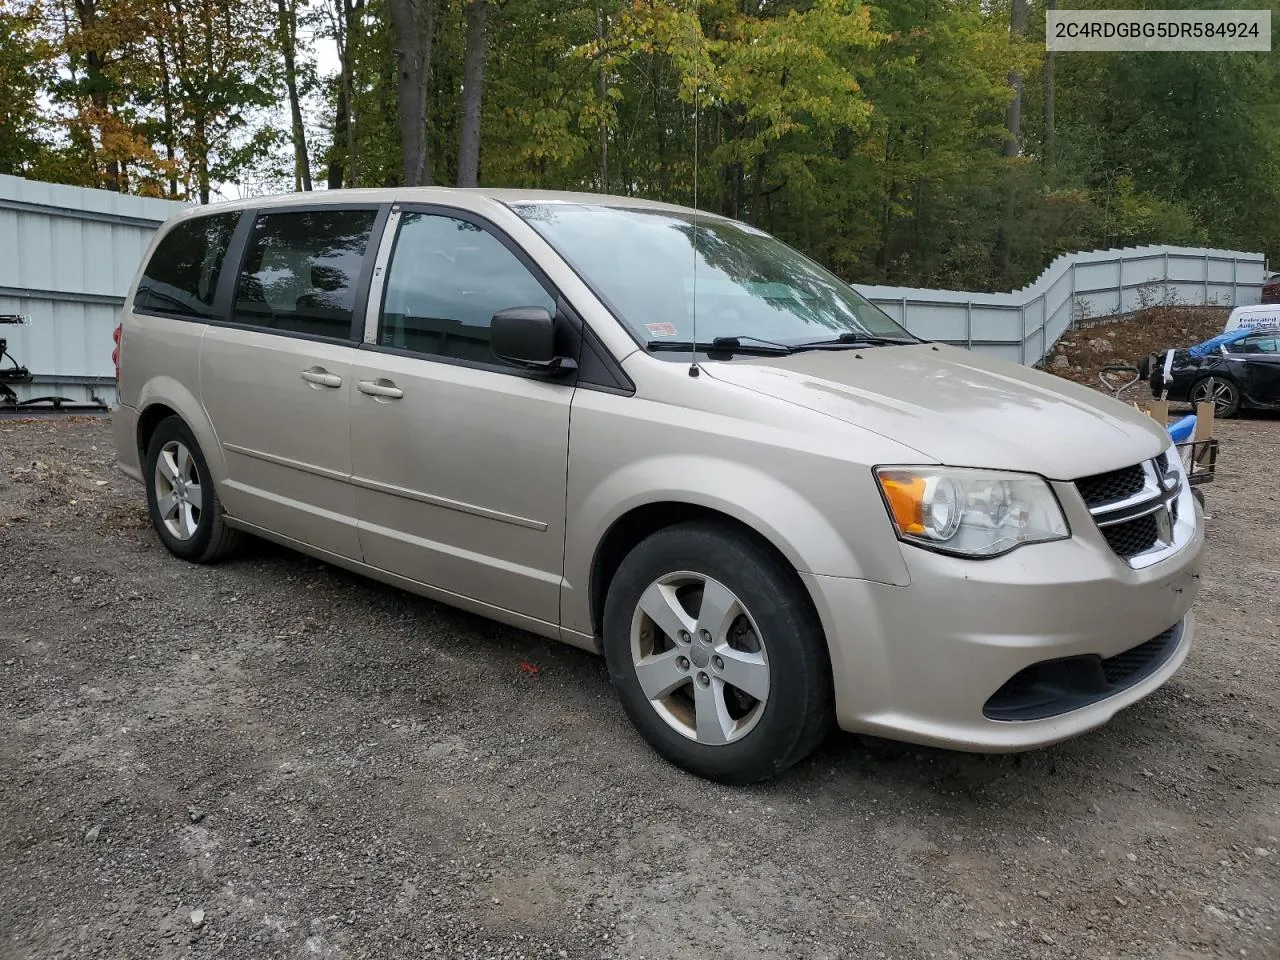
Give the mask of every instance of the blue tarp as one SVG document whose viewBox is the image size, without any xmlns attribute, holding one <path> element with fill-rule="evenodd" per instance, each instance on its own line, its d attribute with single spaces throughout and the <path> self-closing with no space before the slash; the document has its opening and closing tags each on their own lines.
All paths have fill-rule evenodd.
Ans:
<svg viewBox="0 0 1280 960">
<path fill-rule="evenodd" d="M 1241 327 L 1236 330 L 1216 336 L 1193 346 L 1187 351 L 1193 356 L 1200 358 L 1207 356 L 1215 352 L 1223 345 L 1230 345 L 1255 332 L 1252 328 Z"/>
<path fill-rule="evenodd" d="M 1193 434 L 1197 419 L 1194 414 L 1184 417 L 1167 427 L 1173 443 L 1183 443 L 1189 441 Z"/>
</svg>

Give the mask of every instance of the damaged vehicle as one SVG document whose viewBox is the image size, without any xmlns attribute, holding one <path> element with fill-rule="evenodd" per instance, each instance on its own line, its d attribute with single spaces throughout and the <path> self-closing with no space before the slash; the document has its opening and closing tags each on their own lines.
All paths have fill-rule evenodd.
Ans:
<svg viewBox="0 0 1280 960">
<path fill-rule="evenodd" d="M 1280 408 L 1280 325 L 1256 329 L 1243 326 L 1187 348 L 1176 348 L 1142 358 L 1138 365 L 1142 378 L 1149 383 L 1153 396 L 1176 402 L 1213 402 L 1217 419 L 1233 417 L 1242 410 L 1270 410 Z"/>
</svg>

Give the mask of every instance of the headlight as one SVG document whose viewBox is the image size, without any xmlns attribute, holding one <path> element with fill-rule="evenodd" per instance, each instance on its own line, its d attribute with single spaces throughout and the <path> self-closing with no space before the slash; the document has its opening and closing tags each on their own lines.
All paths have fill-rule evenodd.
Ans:
<svg viewBox="0 0 1280 960">
<path fill-rule="evenodd" d="M 943 552 L 974 557 L 994 557 L 1024 544 L 1064 539 L 1071 535 L 1057 499 L 1046 482 L 1038 476 L 1005 472 L 958 468 L 894 466 L 876 468 L 876 476 L 898 535 L 902 540 Z"/>
</svg>

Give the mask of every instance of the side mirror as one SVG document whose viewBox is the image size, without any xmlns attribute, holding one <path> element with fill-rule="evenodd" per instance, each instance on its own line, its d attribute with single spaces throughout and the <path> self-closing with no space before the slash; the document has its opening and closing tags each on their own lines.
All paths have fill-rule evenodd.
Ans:
<svg viewBox="0 0 1280 960">
<path fill-rule="evenodd" d="M 492 316 L 490 332 L 490 348 L 495 357 L 533 371 L 558 375 L 576 369 L 576 363 L 570 358 L 556 355 L 555 345 L 555 323 L 550 313 L 544 307 L 526 307 L 505 308 Z"/>
</svg>

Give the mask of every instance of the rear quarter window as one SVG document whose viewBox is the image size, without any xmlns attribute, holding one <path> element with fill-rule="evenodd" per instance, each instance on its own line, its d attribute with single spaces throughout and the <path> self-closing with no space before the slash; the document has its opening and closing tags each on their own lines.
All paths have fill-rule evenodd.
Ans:
<svg viewBox="0 0 1280 960">
<path fill-rule="evenodd" d="M 217 285 L 232 234 L 240 218 L 239 212 L 197 217 L 177 224 L 161 239 L 146 266 L 134 300 L 134 311 L 198 318 L 211 318 Z"/>
</svg>

